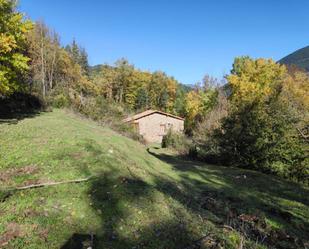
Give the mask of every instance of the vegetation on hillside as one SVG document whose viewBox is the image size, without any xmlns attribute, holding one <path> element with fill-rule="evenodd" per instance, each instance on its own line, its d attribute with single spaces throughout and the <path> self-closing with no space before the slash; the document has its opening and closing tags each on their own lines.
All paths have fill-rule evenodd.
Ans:
<svg viewBox="0 0 309 249">
<path fill-rule="evenodd" d="M 305 47 L 296 51 L 285 57 L 280 60 L 279 63 L 287 65 L 293 65 L 308 72 L 309 72 L 309 46 L 308 46 L 306 47 Z"/>
<path fill-rule="evenodd" d="M 236 166 L 253 169 L 281 176 L 301 182 L 308 183 L 309 177 L 309 136 L 309 100 L 308 96 L 309 86 L 309 78 L 305 73 L 295 70 L 290 71 L 285 67 L 271 60 L 259 59 L 255 60 L 248 57 L 241 57 L 235 59 L 231 73 L 227 78 L 227 85 L 223 87 L 211 88 L 202 93 L 198 91 L 189 95 L 192 109 L 199 119 L 193 119 L 192 134 L 192 141 L 187 149 L 188 154 L 211 163 Z M 165 144 L 170 144 L 174 147 L 175 136 L 168 136 L 164 140 Z M 169 139 L 173 142 L 165 141 Z"/>
<path fill-rule="evenodd" d="M 1 185 L 0 220 L 0 247 L 9 248 L 87 248 L 90 244 L 93 235 L 94 248 L 151 248 L 155 249 L 166 248 L 184 249 L 203 248 L 307 248 L 309 241 L 309 192 L 308 188 L 254 171 L 214 166 L 183 159 L 172 153 L 152 147 L 147 151 L 143 145 L 120 135 L 89 120 L 79 118 L 72 114 L 61 110 L 26 117 L 20 121 L 8 120 L 0 124 L 0 181 Z M 67 184 L 7 193 L 7 188 L 42 183 L 49 183 L 91 177 L 90 181 L 76 184 Z"/>
</svg>

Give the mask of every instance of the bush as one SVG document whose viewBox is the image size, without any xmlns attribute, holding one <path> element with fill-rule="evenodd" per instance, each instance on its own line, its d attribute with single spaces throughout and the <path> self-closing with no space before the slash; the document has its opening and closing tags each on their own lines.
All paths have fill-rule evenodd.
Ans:
<svg viewBox="0 0 309 249">
<path fill-rule="evenodd" d="M 228 105 L 227 94 L 225 89 L 219 89 L 217 97 L 216 104 L 212 110 L 204 117 L 197 123 L 195 128 L 193 131 L 193 135 L 192 139 L 195 146 L 192 146 L 190 151 L 191 157 L 196 157 L 197 159 L 205 161 L 209 163 L 216 164 L 221 163 L 221 159 L 219 153 L 218 145 L 217 141 L 213 136 L 215 130 L 220 129 L 222 124 L 221 122 L 223 118 L 227 117 L 228 113 Z"/>
<path fill-rule="evenodd" d="M 292 113 L 288 103 L 282 101 L 279 97 L 280 95 L 270 98 L 266 103 L 252 103 L 231 112 L 229 116 L 224 119 L 221 127 L 215 131 L 212 139 L 218 144 L 218 154 L 222 164 L 230 165 L 253 169 L 295 180 L 305 182 L 308 175 L 308 166 L 306 166 L 306 158 L 308 155 L 308 142 L 301 138 L 295 126 L 300 121 Z"/>
<path fill-rule="evenodd" d="M 176 150 L 181 154 L 185 155 L 189 154 L 190 149 L 191 145 L 191 142 L 184 134 L 180 133 L 176 133 L 174 132 L 170 129 L 164 137 L 163 136 L 162 143 L 162 148 L 172 148 Z"/>
<path fill-rule="evenodd" d="M 69 105 L 69 100 L 67 96 L 62 93 L 58 95 L 57 94 L 54 98 L 53 96 L 52 102 L 52 106 L 56 108 L 61 108 L 68 107 Z"/>
<path fill-rule="evenodd" d="M 142 136 L 137 133 L 131 125 L 123 122 L 123 120 L 127 114 L 124 107 L 118 103 L 108 100 L 103 97 L 88 97 L 83 99 L 83 104 L 77 101 L 73 106 L 74 109 L 80 113 L 91 119 L 99 122 L 100 124 L 105 125 L 125 136 L 144 143 Z"/>
</svg>

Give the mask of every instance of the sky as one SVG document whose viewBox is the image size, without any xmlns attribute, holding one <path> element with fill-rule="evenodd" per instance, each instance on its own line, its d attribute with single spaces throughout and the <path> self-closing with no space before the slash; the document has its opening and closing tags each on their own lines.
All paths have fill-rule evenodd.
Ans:
<svg viewBox="0 0 309 249">
<path fill-rule="evenodd" d="M 59 34 L 63 45 L 68 44 L 74 39 L 87 50 L 90 64 L 94 65 L 107 63 L 112 65 L 118 58 L 126 58 L 139 69 L 152 71 L 161 70 L 185 84 L 193 84 L 201 80 L 205 74 L 220 78 L 229 73 L 235 57 L 246 55 L 256 58 L 264 57 L 278 60 L 299 48 L 309 45 L 309 0 L 158 0 L 24 0 L 19 0 L 19 10 L 23 12 L 34 21 L 43 20 L 48 26 Z"/>
</svg>

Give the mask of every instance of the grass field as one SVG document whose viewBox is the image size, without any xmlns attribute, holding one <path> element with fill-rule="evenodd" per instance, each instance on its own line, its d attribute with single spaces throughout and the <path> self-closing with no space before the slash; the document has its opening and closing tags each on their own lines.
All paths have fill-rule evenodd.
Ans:
<svg viewBox="0 0 309 249">
<path fill-rule="evenodd" d="M 309 248 L 309 189 L 296 184 L 251 171 L 207 165 L 184 159 L 171 152 L 154 147 L 147 147 L 105 128 L 61 110 L 56 110 L 49 113 L 43 113 L 14 122 L 8 120 L 0 122 L 0 248 L 87 248 L 92 242 L 94 248 L 110 249 L 115 248 L 191 249 L 196 248 Z M 12 187 L 84 178 L 93 176 L 89 181 L 17 191 L 7 191 Z"/>
</svg>

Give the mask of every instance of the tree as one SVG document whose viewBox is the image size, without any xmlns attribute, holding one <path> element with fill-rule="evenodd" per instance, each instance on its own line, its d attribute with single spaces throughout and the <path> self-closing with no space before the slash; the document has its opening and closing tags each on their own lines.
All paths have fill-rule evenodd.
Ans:
<svg viewBox="0 0 309 249">
<path fill-rule="evenodd" d="M 236 108 L 242 108 L 240 107 L 246 105 L 249 103 L 258 102 L 262 102 L 268 98 L 271 95 L 275 85 L 283 76 L 286 72 L 286 67 L 276 63 L 270 59 L 260 59 L 254 60 L 248 57 L 240 57 L 235 59 L 231 73 L 227 78 L 229 86 L 232 92 L 231 95 L 231 100 Z"/>
<path fill-rule="evenodd" d="M 25 54 L 26 49 L 27 33 L 31 30 L 32 26 L 31 22 L 23 19 L 23 15 L 15 11 L 15 6 L 14 1 L 6 0 L 0 0 L 0 94 L 7 95 L 22 89 L 25 85 L 23 83 L 23 79 L 25 72 L 29 69 L 28 64 L 29 58 Z"/>
<path fill-rule="evenodd" d="M 126 59 L 123 58 L 115 62 L 117 74 L 116 85 L 116 89 L 115 87 L 116 93 L 115 98 L 116 96 L 116 101 L 120 103 L 125 103 L 126 101 L 126 97 L 127 89 L 130 83 L 130 79 L 132 76 L 134 70 L 134 66 L 129 63 Z"/>
<path fill-rule="evenodd" d="M 71 56 L 74 62 L 80 65 L 82 69 L 84 74 L 89 75 L 89 68 L 88 55 L 85 48 L 84 48 L 79 45 L 78 44 L 75 39 L 73 39 L 72 44 L 65 47 L 65 49 Z"/>
<path fill-rule="evenodd" d="M 137 109 L 146 109 L 148 107 L 149 101 L 148 94 L 145 88 L 139 88 L 137 92 L 135 107 Z"/>
<path fill-rule="evenodd" d="M 217 102 L 218 90 L 218 81 L 215 79 L 206 75 L 203 80 L 202 84 L 198 83 L 193 90 L 187 93 L 185 100 L 186 122 L 186 129 L 188 133 L 191 133 L 198 123 L 202 121 L 211 110 L 213 109 Z"/>
<path fill-rule="evenodd" d="M 64 49 L 60 46 L 59 37 L 56 32 L 52 31 L 42 22 L 38 22 L 30 33 L 28 39 L 29 43 L 28 50 L 31 60 L 31 73 L 30 77 L 32 80 L 32 91 L 40 94 L 45 100 L 52 102 L 56 99 L 66 100 L 64 102 L 73 104 L 79 108 L 85 101 L 85 97 L 90 94 L 98 94 L 98 87 L 88 79 L 88 77 L 79 63 L 75 61 L 69 46 Z M 75 42 L 73 46 L 74 54 L 79 54 L 79 49 Z"/>
<path fill-rule="evenodd" d="M 172 112 L 174 108 L 175 98 L 176 100 L 176 95 L 177 81 L 172 78 L 167 76 L 164 72 L 158 71 L 153 73 L 150 81 L 147 88 L 149 99 L 149 103 L 152 108 L 159 108 L 160 110 Z"/>
<path fill-rule="evenodd" d="M 29 43 L 28 48 L 28 52 L 31 59 L 31 69 L 32 87 L 37 88 L 45 100 L 48 92 L 54 88 L 56 79 L 57 69 L 57 63 L 59 55 L 60 47 L 59 41 L 59 37 L 56 32 L 51 31 L 42 21 L 36 23 L 33 30 L 29 34 L 28 39 Z"/>
<path fill-rule="evenodd" d="M 88 59 L 88 55 L 86 49 L 81 47 L 80 50 L 80 61 L 79 63 L 83 70 L 86 75 L 89 75 L 89 70 L 90 70 Z"/>
<path fill-rule="evenodd" d="M 174 107 L 174 113 L 175 113 L 183 117 L 185 117 L 186 112 L 185 111 L 185 103 L 186 89 L 183 85 L 179 84 L 176 89 L 176 93 Z"/>
<path fill-rule="evenodd" d="M 228 116 L 224 119 L 221 126 L 216 131 L 213 139 L 217 139 L 220 149 L 221 158 L 225 164 L 234 165 L 256 169 L 277 174 L 286 177 L 302 180 L 309 170 L 305 162 L 307 160 L 306 151 L 308 151 L 308 144 L 302 137 L 298 131 L 297 126 L 306 123 L 301 115 L 294 115 L 298 113 L 298 105 L 308 118 L 308 105 L 305 107 L 306 100 L 305 93 L 308 89 L 308 78 L 304 75 L 289 75 L 285 67 L 275 63 L 271 60 L 260 59 L 254 60 L 247 57 L 242 57 L 235 60 L 232 72 L 228 77 L 228 86 L 231 90 L 230 101 L 231 109 Z"/>
</svg>

